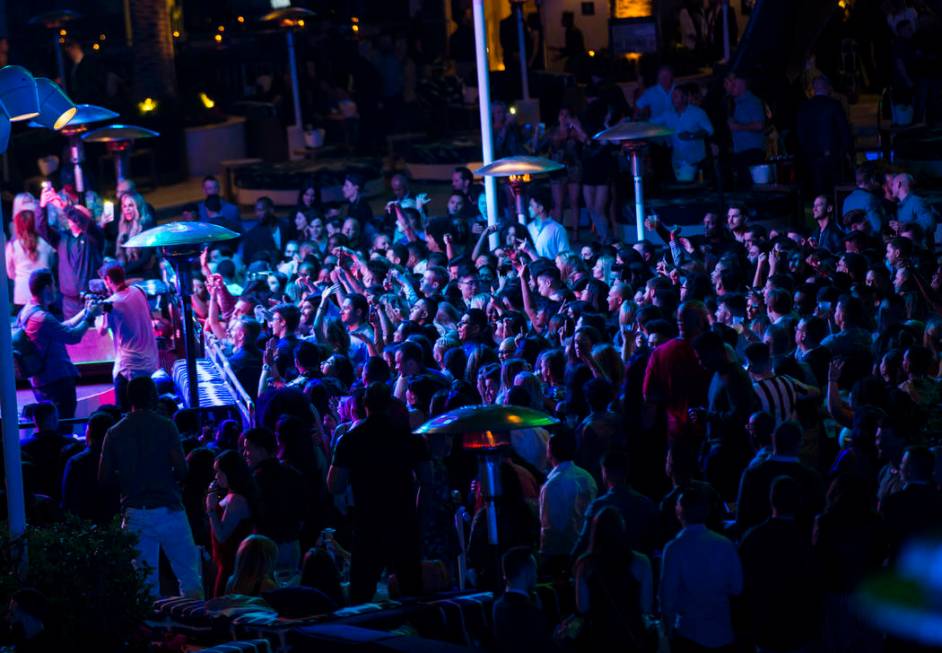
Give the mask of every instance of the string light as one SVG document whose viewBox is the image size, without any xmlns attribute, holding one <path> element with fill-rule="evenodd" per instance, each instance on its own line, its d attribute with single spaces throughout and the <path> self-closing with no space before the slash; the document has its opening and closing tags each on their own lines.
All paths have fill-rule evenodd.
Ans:
<svg viewBox="0 0 942 653">
<path fill-rule="evenodd" d="M 221 25 L 217 27 L 217 30 L 221 33 L 225 31 L 225 26 Z"/>
<path fill-rule="evenodd" d="M 59 34 L 61 36 L 65 37 L 68 33 L 66 29 L 60 29 Z"/>
<path fill-rule="evenodd" d="M 352 30 L 354 33 L 358 33 L 359 30 L 359 26 L 355 24 L 353 25 L 352 26 Z"/>
<path fill-rule="evenodd" d="M 181 35 L 179 31 L 175 30 L 174 30 L 172 34 L 174 38 L 179 38 L 180 36 Z"/>
<path fill-rule="evenodd" d="M 100 50 L 100 45 L 99 43 L 95 43 L 92 45 L 92 49 L 96 51 Z"/>
<path fill-rule="evenodd" d="M 99 39 L 100 41 L 104 41 L 106 40 L 106 36 L 104 33 L 100 33 L 102 34 L 99 34 Z"/>
<path fill-rule="evenodd" d="M 222 36 L 221 34 L 217 34 L 214 36 L 214 40 L 218 43 L 221 43 L 222 41 Z"/>
<path fill-rule="evenodd" d="M 596 54 L 595 50 L 591 50 L 590 48 L 587 53 L 589 57 L 595 57 L 596 55 Z"/>
<path fill-rule="evenodd" d="M 246 21 L 245 20 L 244 16 L 238 16 L 237 18 L 237 22 L 241 24 L 242 24 Z"/>
<path fill-rule="evenodd" d="M 199 92 L 199 98 L 201 102 L 206 109 L 213 109 L 215 106 L 215 102 L 204 92 Z"/>
</svg>

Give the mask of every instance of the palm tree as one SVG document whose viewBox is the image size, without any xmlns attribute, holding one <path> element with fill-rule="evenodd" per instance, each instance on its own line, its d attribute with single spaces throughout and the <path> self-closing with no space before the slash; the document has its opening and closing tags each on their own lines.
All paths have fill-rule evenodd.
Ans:
<svg viewBox="0 0 942 653">
<path fill-rule="evenodd" d="M 134 68 L 133 94 L 135 100 L 141 100 L 147 97 L 158 98 L 175 98 L 177 93 L 172 32 L 170 16 L 170 0 L 126 0 L 126 10 L 130 11 L 133 34 Z"/>
</svg>

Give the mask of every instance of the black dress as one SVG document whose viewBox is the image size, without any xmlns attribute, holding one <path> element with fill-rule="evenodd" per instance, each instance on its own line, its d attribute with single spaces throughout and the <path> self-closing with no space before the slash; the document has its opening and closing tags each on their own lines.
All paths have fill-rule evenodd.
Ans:
<svg viewBox="0 0 942 653">
<path fill-rule="evenodd" d="M 598 186 L 607 185 L 611 180 L 614 160 L 610 146 L 596 142 L 591 142 L 582 149 L 582 184 L 589 186 Z"/>
</svg>

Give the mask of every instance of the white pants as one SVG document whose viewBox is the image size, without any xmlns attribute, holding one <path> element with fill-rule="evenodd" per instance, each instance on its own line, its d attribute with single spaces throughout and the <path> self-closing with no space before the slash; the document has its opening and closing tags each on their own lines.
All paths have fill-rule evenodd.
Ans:
<svg viewBox="0 0 942 653">
<path fill-rule="evenodd" d="M 148 576 L 147 580 L 152 596 L 160 597 L 159 578 L 159 552 L 163 550 L 178 581 L 180 595 L 190 598 L 202 599 L 204 595 L 202 582 L 200 557 L 184 510 L 173 510 L 164 507 L 151 509 L 127 508 L 122 526 L 137 535 L 139 540 L 137 544 L 138 556 L 134 562 L 137 569 L 146 564 Z"/>
</svg>

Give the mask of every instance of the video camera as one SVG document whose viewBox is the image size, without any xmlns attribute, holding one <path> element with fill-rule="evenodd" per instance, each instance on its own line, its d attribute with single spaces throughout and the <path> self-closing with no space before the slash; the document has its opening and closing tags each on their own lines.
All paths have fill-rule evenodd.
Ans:
<svg viewBox="0 0 942 653">
<path fill-rule="evenodd" d="M 103 280 L 99 279 L 93 279 L 89 281 L 89 290 L 81 292 L 80 296 L 83 301 L 91 303 L 91 305 L 100 305 L 104 313 L 110 313 L 113 307 L 112 302 L 107 300 L 110 294 Z"/>
</svg>

